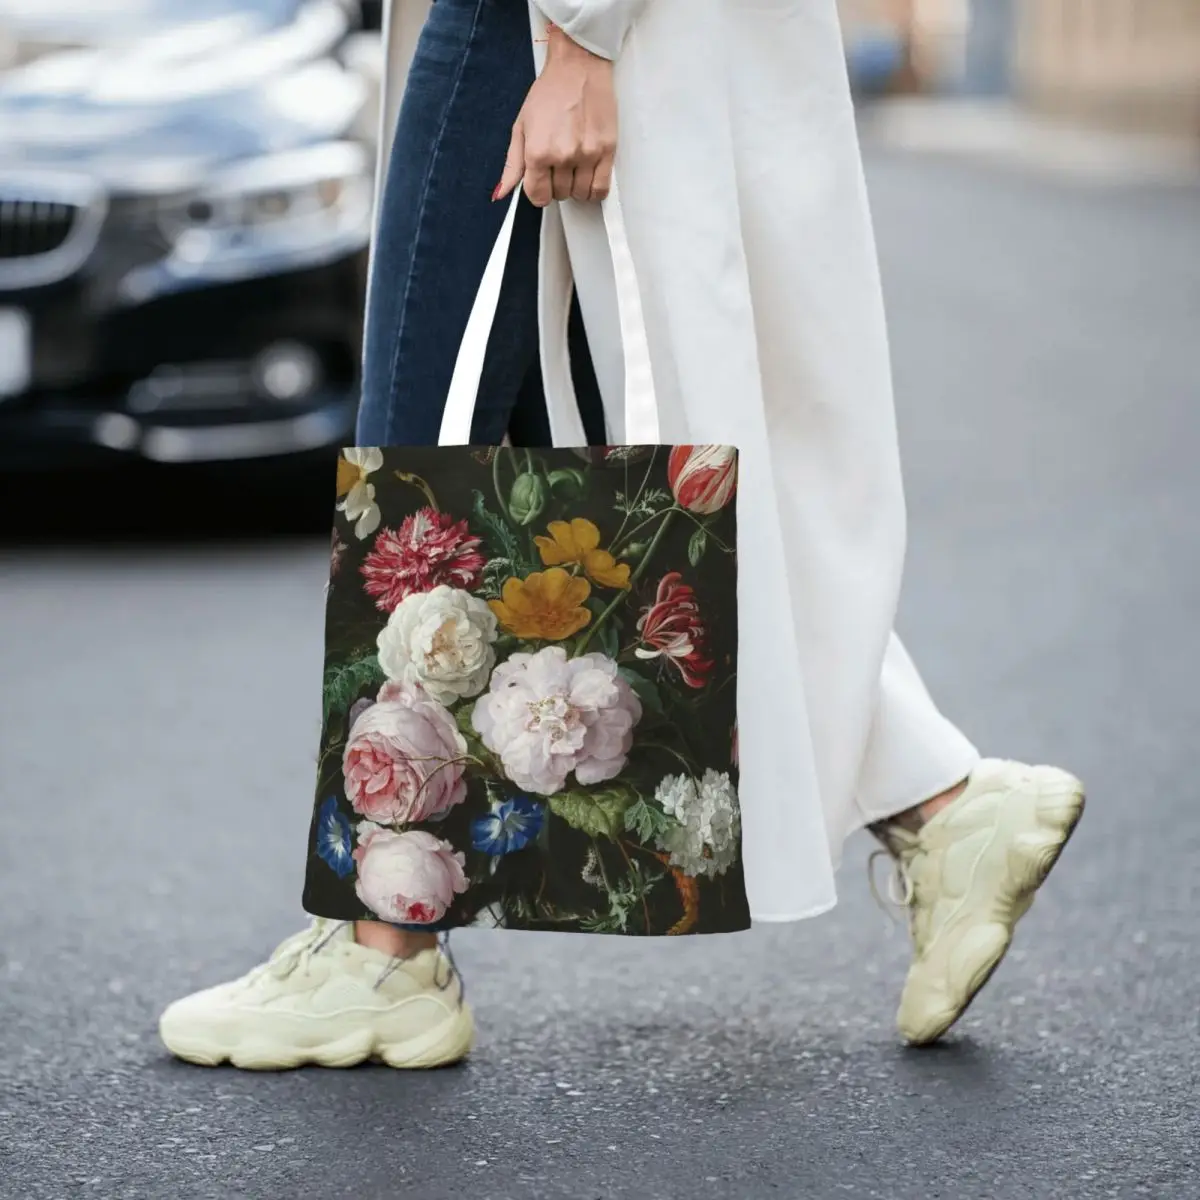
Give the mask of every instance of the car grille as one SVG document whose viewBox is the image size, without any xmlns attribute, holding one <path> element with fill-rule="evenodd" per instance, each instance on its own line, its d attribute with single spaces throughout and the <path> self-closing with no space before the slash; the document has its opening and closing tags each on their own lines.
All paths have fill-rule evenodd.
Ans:
<svg viewBox="0 0 1200 1200">
<path fill-rule="evenodd" d="M 59 172 L 0 171 L 0 290 L 45 285 L 68 277 L 81 267 L 95 248 L 107 209 L 107 199 L 97 182 L 89 178 Z"/>
<path fill-rule="evenodd" d="M 81 213 L 80 207 L 72 204 L 33 200 L 11 199 L 0 196 L 0 261 L 7 262 L 46 255 L 62 248 L 68 241 Z"/>
</svg>

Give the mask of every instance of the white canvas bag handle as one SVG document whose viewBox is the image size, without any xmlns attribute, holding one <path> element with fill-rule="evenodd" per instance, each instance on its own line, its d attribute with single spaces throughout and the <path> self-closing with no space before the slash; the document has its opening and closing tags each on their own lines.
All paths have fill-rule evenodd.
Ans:
<svg viewBox="0 0 1200 1200">
<path fill-rule="evenodd" d="M 659 412 L 650 361 L 649 345 L 638 284 L 614 175 L 609 196 L 601 204 L 614 271 L 617 304 L 623 351 L 625 383 L 625 428 L 628 444 L 657 444 L 661 442 Z M 439 437 L 439 445 L 464 445 L 470 443 L 472 421 L 482 377 L 488 341 L 499 307 L 502 284 L 522 189 L 518 187 L 510 204 L 502 229 L 486 267 L 459 351 L 445 407 Z"/>
</svg>

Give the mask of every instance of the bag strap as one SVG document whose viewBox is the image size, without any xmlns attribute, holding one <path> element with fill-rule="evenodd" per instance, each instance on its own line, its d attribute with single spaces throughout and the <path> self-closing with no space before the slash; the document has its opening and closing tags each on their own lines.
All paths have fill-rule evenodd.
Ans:
<svg viewBox="0 0 1200 1200">
<path fill-rule="evenodd" d="M 649 344 L 637 276 L 628 239 L 615 175 L 610 192 L 601 205 L 613 268 L 624 361 L 625 389 L 625 429 L 629 444 L 660 444 L 660 416 L 650 360 Z M 518 185 L 485 270 L 460 347 L 442 419 L 439 445 L 464 445 L 470 443 L 472 423 L 490 335 L 499 307 L 502 284 L 522 190 Z"/>
</svg>

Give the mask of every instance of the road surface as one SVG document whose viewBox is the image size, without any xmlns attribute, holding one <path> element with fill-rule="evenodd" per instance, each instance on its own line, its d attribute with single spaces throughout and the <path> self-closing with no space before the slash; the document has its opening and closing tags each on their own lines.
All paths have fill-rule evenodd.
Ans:
<svg viewBox="0 0 1200 1200">
<path fill-rule="evenodd" d="M 326 481 L 270 499 L 239 476 L 5 481 L 0 658 L 0 1196 L 13 1197 L 563 1200 L 945 1200 L 1200 1196 L 1197 1149 L 1200 806 L 1194 763 L 1200 719 L 1200 566 L 1195 520 L 1200 507 L 1200 226 L 1194 188 L 1101 186 L 879 153 L 870 165 L 891 315 L 911 517 L 911 562 L 900 625 L 942 704 L 987 751 L 1071 766 L 1091 783 L 1091 810 L 1003 968 L 946 1044 L 925 1053 L 901 1049 L 891 1029 L 907 948 L 868 898 L 864 839 L 848 850 L 838 911 L 815 922 L 729 938 L 662 944 L 468 932 L 455 937 L 481 1023 L 481 1047 L 467 1067 L 416 1076 L 376 1068 L 252 1076 L 173 1063 L 155 1041 L 155 1014 L 175 995 L 244 971 L 297 925 L 318 713 Z"/>
</svg>

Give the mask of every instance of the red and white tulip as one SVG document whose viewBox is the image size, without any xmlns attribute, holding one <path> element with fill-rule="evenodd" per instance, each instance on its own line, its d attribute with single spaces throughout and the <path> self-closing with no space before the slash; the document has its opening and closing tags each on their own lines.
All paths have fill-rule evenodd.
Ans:
<svg viewBox="0 0 1200 1200">
<path fill-rule="evenodd" d="M 679 445 L 672 448 L 668 461 L 668 479 L 676 500 L 681 507 L 693 513 L 704 515 L 715 513 L 725 507 L 735 496 L 737 481 L 737 451 L 734 447 L 719 445 Z"/>
</svg>

